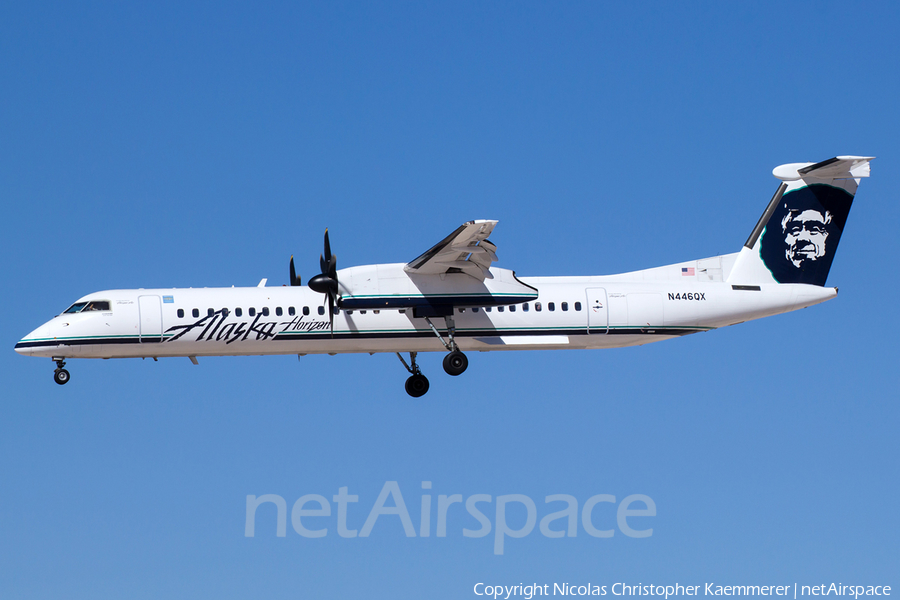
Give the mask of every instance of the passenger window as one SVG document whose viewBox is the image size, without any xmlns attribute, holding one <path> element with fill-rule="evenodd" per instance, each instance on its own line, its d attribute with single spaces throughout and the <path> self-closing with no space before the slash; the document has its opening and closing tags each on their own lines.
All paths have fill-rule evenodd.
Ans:
<svg viewBox="0 0 900 600">
<path fill-rule="evenodd" d="M 193 308 L 195 309 L 192 309 L 192 315 L 194 318 L 198 318 L 199 316 L 199 311 L 197 308 Z"/>
<path fill-rule="evenodd" d="M 185 314 L 183 309 L 179 308 L 177 311 L 177 314 L 178 318 L 184 318 L 184 314 Z"/>
<path fill-rule="evenodd" d="M 549 302 L 548 305 L 548 311 L 555 311 L 555 303 L 551 302 Z"/>
<path fill-rule="evenodd" d="M 580 311 L 582 310 L 582 306 L 580 302 L 575 302 L 574 305 L 575 311 Z"/>
<path fill-rule="evenodd" d="M 483 309 L 487 312 L 491 312 L 492 311 L 492 307 L 485 307 L 485 309 Z"/>
<path fill-rule="evenodd" d="M 255 308 L 251 307 L 249 308 L 248 309 L 248 316 L 252 317 L 255 316 L 256 312 Z"/>
<path fill-rule="evenodd" d="M 235 314 L 237 317 L 241 317 L 242 315 L 242 309 L 239 307 L 235 309 Z"/>
<path fill-rule="evenodd" d="M 318 309 L 318 313 L 319 315 L 323 315 L 325 314 L 325 310 L 323 306 L 319 306 Z"/>
<path fill-rule="evenodd" d="M 353 314 L 353 310 L 346 310 L 346 314 L 351 315 Z M 337 314 L 336 312 L 335 314 Z"/>
<path fill-rule="evenodd" d="M 228 317 L 230 313 L 229 309 L 225 308 L 224 307 L 221 311 L 224 318 L 226 318 Z"/>
<path fill-rule="evenodd" d="M 406 313 L 406 309 L 400 309 L 399 312 L 400 314 L 404 314 Z"/>
<path fill-rule="evenodd" d="M 472 311 L 473 313 L 477 313 L 479 309 L 477 308 L 479 307 L 472 307 Z"/>
<path fill-rule="evenodd" d="M 291 305 L 288 309 L 288 315 L 290 316 L 294 316 L 295 314 L 295 308 L 292 306 Z"/>
<path fill-rule="evenodd" d="M 529 310 L 529 305 L 528 303 L 524 303 L 522 306 L 522 308 L 524 312 L 528 312 Z"/>
<path fill-rule="evenodd" d="M 304 306 L 302 309 L 303 316 L 304 315 L 309 315 L 310 313 L 309 307 L 308 306 Z"/>
<path fill-rule="evenodd" d="M 535 307 L 535 311 L 539 312 L 542 311 L 542 304 L 539 302 L 535 302 L 534 309 Z"/>
<path fill-rule="evenodd" d="M 262 315 L 265 316 L 269 316 L 269 308 L 267 307 L 263 307 L 262 310 Z"/>
<path fill-rule="evenodd" d="M 207 313 L 207 315 L 208 317 L 212 317 L 215 313 L 215 312 L 212 308 L 208 308 Z"/>
<path fill-rule="evenodd" d="M 510 305 L 509 307 L 509 311 L 511 312 L 515 312 L 516 310 L 516 306 L 514 305 Z"/>
<path fill-rule="evenodd" d="M 373 312 L 375 314 L 380 314 L 380 310 L 378 309 L 374 309 Z"/>
<path fill-rule="evenodd" d="M 503 306 L 498 306 L 497 308 L 498 312 L 504 312 L 504 310 L 505 310 Z"/>
<path fill-rule="evenodd" d="M 276 307 L 275 312 L 276 316 L 281 316 L 283 315 L 283 311 L 281 307 Z"/>
<path fill-rule="evenodd" d="M 466 309 L 464 308 L 458 308 L 458 312 L 460 313 L 464 313 Z"/>
<path fill-rule="evenodd" d="M 561 310 L 564 311 L 568 311 L 568 303 L 566 302 L 562 302 L 561 305 Z"/>
</svg>

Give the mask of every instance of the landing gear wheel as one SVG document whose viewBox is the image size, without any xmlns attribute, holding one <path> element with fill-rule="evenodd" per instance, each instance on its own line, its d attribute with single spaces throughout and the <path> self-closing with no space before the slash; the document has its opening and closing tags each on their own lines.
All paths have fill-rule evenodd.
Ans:
<svg viewBox="0 0 900 600">
<path fill-rule="evenodd" d="M 443 367 L 446 373 L 452 376 L 457 376 L 463 373 L 467 369 L 468 363 L 468 358 L 461 352 L 457 350 L 447 354 L 443 360 Z"/>
<path fill-rule="evenodd" d="M 406 392 L 412 397 L 417 398 L 422 396 L 429 390 L 429 381 L 424 375 L 416 374 L 409 377 L 406 382 L 405 385 Z"/>
<path fill-rule="evenodd" d="M 54 380 L 57 384 L 62 385 L 66 384 L 69 380 L 70 376 L 69 372 L 65 369 L 57 369 L 54 373 Z"/>
</svg>

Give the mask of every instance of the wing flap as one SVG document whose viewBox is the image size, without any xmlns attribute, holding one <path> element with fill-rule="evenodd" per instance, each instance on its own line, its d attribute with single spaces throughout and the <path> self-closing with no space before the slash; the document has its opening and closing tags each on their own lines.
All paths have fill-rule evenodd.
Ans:
<svg viewBox="0 0 900 600">
<path fill-rule="evenodd" d="M 404 271 L 411 274 L 429 274 L 464 273 L 480 281 L 493 278 L 489 270 L 491 263 L 497 261 L 496 246 L 487 240 L 498 220 L 475 220 L 463 224 L 452 233 L 430 249 L 404 266 Z"/>
</svg>

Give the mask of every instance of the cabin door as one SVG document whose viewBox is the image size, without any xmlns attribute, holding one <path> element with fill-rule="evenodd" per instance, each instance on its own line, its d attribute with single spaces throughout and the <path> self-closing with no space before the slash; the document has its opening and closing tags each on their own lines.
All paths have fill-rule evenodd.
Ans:
<svg viewBox="0 0 900 600">
<path fill-rule="evenodd" d="M 141 343 L 161 341 L 162 335 L 162 310 L 160 297 L 153 295 L 139 296 L 140 339 Z"/>
<path fill-rule="evenodd" d="M 586 291 L 587 297 L 588 333 L 599 333 L 603 334 L 607 333 L 608 327 L 608 315 L 606 291 L 604 288 L 588 288 Z"/>
</svg>

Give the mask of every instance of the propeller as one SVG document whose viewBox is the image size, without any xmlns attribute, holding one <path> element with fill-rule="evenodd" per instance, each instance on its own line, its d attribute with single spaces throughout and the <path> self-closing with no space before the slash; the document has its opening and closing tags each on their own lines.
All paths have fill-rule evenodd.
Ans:
<svg viewBox="0 0 900 600">
<path fill-rule="evenodd" d="M 293 256 L 291 256 L 290 263 L 290 286 L 301 286 L 301 278 L 296 275 Z"/>
<path fill-rule="evenodd" d="M 336 256 L 332 255 L 329 238 L 328 231 L 326 228 L 324 239 L 324 254 L 320 256 L 320 263 L 321 273 L 315 276 L 309 280 L 308 285 L 312 290 L 322 294 L 326 294 L 328 303 L 328 311 L 332 336 L 333 336 L 333 327 L 334 307 L 338 299 L 338 283 L 336 269 Z"/>
</svg>

